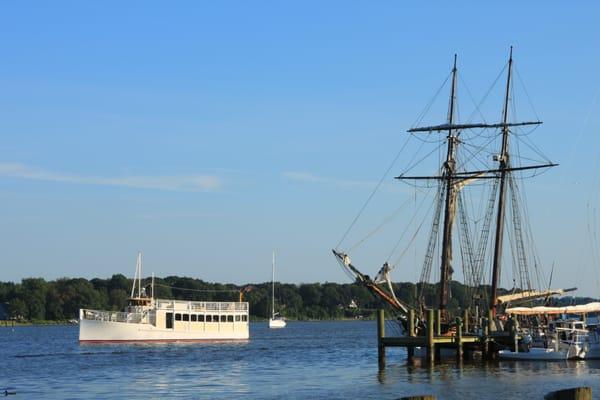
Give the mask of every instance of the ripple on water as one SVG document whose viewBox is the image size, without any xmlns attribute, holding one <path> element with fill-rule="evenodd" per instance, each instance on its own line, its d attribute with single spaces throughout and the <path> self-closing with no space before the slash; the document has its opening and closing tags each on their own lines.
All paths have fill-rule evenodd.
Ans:
<svg viewBox="0 0 600 400">
<path fill-rule="evenodd" d="M 503 362 L 492 364 L 465 363 L 461 368 L 452 363 L 437 365 L 433 368 L 405 366 L 406 354 L 403 349 L 388 349 L 387 368 L 382 373 L 377 370 L 375 323 L 368 321 L 291 323 L 283 330 L 271 330 L 263 323 L 251 324 L 251 340 L 247 343 L 111 345 L 80 346 L 77 341 L 77 327 L 19 327 L 14 330 L 0 329 L 0 341 L 3 345 L 4 363 L 0 379 L 0 387 L 13 386 L 21 398 L 191 398 L 224 399 L 243 397 L 251 399 L 278 398 L 336 398 L 394 399 L 404 395 L 431 393 L 442 399 L 457 399 L 468 398 L 495 399 L 501 392 L 503 397 L 523 397 L 540 398 L 549 391 L 576 385 L 592 386 L 595 393 L 600 393 L 600 362 L 521 363 Z"/>
</svg>

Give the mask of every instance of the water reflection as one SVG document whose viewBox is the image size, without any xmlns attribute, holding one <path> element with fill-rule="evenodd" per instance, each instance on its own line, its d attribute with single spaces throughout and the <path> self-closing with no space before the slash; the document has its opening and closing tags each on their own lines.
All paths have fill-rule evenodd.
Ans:
<svg viewBox="0 0 600 400">
<path fill-rule="evenodd" d="M 527 362 L 474 360 L 458 363 L 454 361 L 437 363 L 432 366 L 425 362 L 387 364 L 387 369 L 377 372 L 377 383 L 383 387 L 394 388 L 394 393 L 397 397 L 426 393 L 446 399 L 477 398 L 497 398 L 497 394 L 502 392 L 504 397 L 526 398 L 524 397 L 540 398 L 550 391 L 573 386 L 595 386 L 594 391 L 599 390 L 597 377 L 600 373 L 600 361 Z"/>
<path fill-rule="evenodd" d="M 501 393 L 504 398 L 542 398 L 546 392 L 570 386 L 591 386 L 596 393 L 600 393 L 600 361 L 545 363 L 504 361 L 487 363 L 480 360 L 458 362 L 450 361 L 430 366 L 425 363 L 408 364 L 403 348 L 389 351 L 385 370 L 377 371 L 376 326 L 374 322 L 321 322 L 317 323 L 290 323 L 285 330 L 274 332 L 264 324 L 251 324 L 251 340 L 245 344 L 237 343 L 204 344 L 198 343 L 78 346 L 76 328 L 68 327 L 51 329 L 43 328 L 20 330 L 10 334 L 0 331 L 0 340 L 5 342 L 5 362 L 0 379 L 0 384 L 16 387 L 18 394 L 24 398 L 52 397 L 59 398 L 183 398 L 229 399 L 233 398 L 258 399 L 273 398 L 389 399 L 418 394 L 432 394 L 441 399 L 463 399 L 467 398 L 494 399 Z"/>
</svg>

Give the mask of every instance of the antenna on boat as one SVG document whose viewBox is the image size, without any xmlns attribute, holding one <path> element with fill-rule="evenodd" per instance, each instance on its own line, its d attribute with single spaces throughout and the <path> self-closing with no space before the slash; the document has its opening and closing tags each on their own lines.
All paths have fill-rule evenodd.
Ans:
<svg viewBox="0 0 600 400">
<path fill-rule="evenodd" d="M 151 299 L 154 300 L 154 289 L 155 275 L 153 271 L 152 275 L 152 279 L 151 294 Z"/>
</svg>

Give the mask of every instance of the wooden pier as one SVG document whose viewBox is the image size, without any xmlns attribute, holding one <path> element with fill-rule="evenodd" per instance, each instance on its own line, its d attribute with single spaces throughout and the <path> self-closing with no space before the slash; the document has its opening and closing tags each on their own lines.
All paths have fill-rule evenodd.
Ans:
<svg viewBox="0 0 600 400">
<path fill-rule="evenodd" d="M 414 310 L 409 310 L 408 321 L 408 335 L 392 337 L 385 335 L 385 314 L 383 309 L 379 309 L 377 314 L 378 352 L 379 368 L 385 368 L 385 357 L 386 347 L 407 347 L 408 362 L 413 362 L 415 355 L 415 348 L 425 349 L 427 362 L 432 364 L 441 358 L 440 349 L 454 349 L 457 362 L 470 357 L 474 351 L 480 351 L 485 358 L 492 359 L 497 355 L 498 343 L 509 344 L 516 346 L 519 338 L 514 328 L 511 332 L 492 332 L 493 319 L 490 317 L 482 320 L 482 334 L 476 334 L 469 331 L 469 319 L 468 310 L 464 310 L 462 318 L 456 318 L 455 323 L 456 329 L 453 333 L 441 334 L 441 315 L 440 310 L 427 309 L 425 335 L 417 336 L 416 331 Z"/>
</svg>

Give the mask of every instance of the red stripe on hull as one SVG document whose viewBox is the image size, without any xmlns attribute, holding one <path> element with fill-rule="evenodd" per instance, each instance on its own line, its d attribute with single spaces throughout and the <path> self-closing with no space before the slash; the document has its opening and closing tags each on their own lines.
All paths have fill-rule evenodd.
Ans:
<svg viewBox="0 0 600 400">
<path fill-rule="evenodd" d="M 249 342 L 249 339 L 153 339 L 143 340 L 79 340 L 79 344 L 120 344 L 143 343 L 209 343 L 221 343 L 244 342 Z"/>
</svg>

